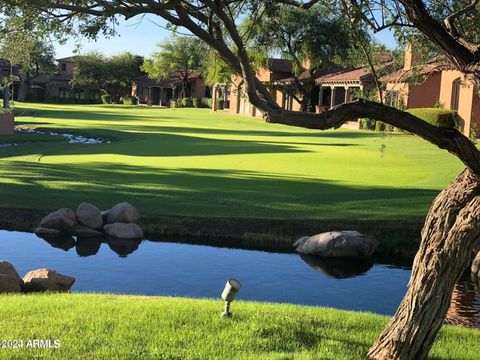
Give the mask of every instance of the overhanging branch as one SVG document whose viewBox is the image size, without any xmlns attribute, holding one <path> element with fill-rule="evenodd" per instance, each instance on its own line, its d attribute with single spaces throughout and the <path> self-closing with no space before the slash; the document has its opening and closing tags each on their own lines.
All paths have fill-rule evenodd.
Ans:
<svg viewBox="0 0 480 360">
<path fill-rule="evenodd" d="M 468 138 L 455 129 L 451 128 L 441 127 L 434 126 L 408 113 L 386 105 L 366 100 L 359 100 L 343 104 L 335 107 L 328 111 L 318 114 L 303 112 L 297 112 L 280 109 L 273 110 L 265 113 L 264 117 L 267 122 L 320 130 L 325 130 L 334 128 L 338 128 L 347 121 L 358 118 L 370 118 L 381 121 L 419 136 L 440 148 L 444 149 L 455 155 L 468 167 L 476 174 L 480 176 L 480 152 Z"/>
</svg>

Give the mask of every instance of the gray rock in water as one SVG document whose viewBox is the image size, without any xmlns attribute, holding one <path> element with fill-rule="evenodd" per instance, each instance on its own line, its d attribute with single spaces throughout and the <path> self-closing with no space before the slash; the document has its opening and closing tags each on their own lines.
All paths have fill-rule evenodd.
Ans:
<svg viewBox="0 0 480 360">
<path fill-rule="evenodd" d="M 43 292 L 47 291 L 58 292 L 68 292 L 71 288 L 75 282 L 75 278 L 57 273 L 56 271 L 48 269 L 38 269 L 29 272 L 23 277 L 24 284 L 23 288 L 24 292 Z"/>
<path fill-rule="evenodd" d="M 471 266 L 471 270 L 472 274 L 479 278 L 480 278 L 480 252 L 478 252 Z"/>
<path fill-rule="evenodd" d="M 108 224 L 119 223 L 135 223 L 139 221 L 140 215 L 138 211 L 134 206 L 127 202 L 123 202 L 116 205 L 111 209 L 108 212 L 106 223 Z"/>
<path fill-rule="evenodd" d="M 141 228 L 136 224 L 130 223 L 132 224 L 120 223 L 114 223 L 112 224 L 108 224 L 104 226 L 104 231 L 109 235 L 116 238 L 127 239 L 139 239 L 143 238 L 143 232 Z"/>
<path fill-rule="evenodd" d="M 67 208 L 63 208 L 52 212 L 42 219 L 38 227 L 41 228 L 45 228 L 59 230 L 65 232 L 72 232 L 77 223 L 76 216 L 72 209 Z"/>
<path fill-rule="evenodd" d="M 79 223 L 93 229 L 97 230 L 101 230 L 103 227 L 103 220 L 102 215 L 99 209 L 95 206 L 91 204 L 87 203 L 81 203 L 77 209 L 76 215 Z"/>
<path fill-rule="evenodd" d="M 21 286 L 23 285 L 23 281 L 16 270 L 14 266 L 10 263 L 6 261 L 0 261 L 0 292 L 21 292 Z"/>
<path fill-rule="evenodd" d="M 42 237 L 46 236 L 47 237 L 53 236 L 51 237 L 53 237 L 62 235 L 62 231 L 59 230 L 46 228 L 42 227 L 37 227 L 34 232 L 37 236 Z"/>
<path fill-rule="evenodd" d="M 334 232 L 329 232 L 318 234 L 308 238 L 306 237 L 299 239 L 296 243 L 296 251 L 301 254 L 330 257 L 358 257 L 362 258 L 371 256 L 378 245 L 376 241 L 368 238 L 362 234 L 356 231 L 332 231 Z"/>
<path fill-rule="evenodd" d="M 103 232 L 95 230 L 95 229 L 79 224 L 74 228 L 73 235 L 80 238 L 96 238 L 100 237 L 104 235 Z"/>
</svg>

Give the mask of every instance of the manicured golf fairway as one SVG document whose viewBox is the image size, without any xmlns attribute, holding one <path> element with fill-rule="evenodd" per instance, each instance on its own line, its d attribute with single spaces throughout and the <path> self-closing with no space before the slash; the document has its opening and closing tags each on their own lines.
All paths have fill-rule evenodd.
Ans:
<svg viewBox="0 0 480 360">
<path fill-rule="evenodd" d="M 49 209 L 68 206 L 74 207 L 84 200 L 106 208 L 119 201 L 130 201 L 145 213 L 159 214 L 298 219 L 356 219 L 371 220 L 392 219 L 417 220 L 423 217 L 434 197 L 464 166 L 453 156 L 411 135 L 382 136 L 378 133 L 349 130 L 318 131 L 268 124 L 259 119 L 211 113 L 210 109 L 173 109 L 96 105 L 17 104 L 18 110 L 31 109 L 37 112 L 34 117 L 17 117 L 17 125 L 52 129 L 59 132 L 108 137 L 113 142 L 99 145 L 68 144 L 43 135 L 30 135 L 35 142 L 0 149 L 0 207 Z M 0 136 L 0 143 L 12 142 L 11 138 Z M 383 157 L 380 147 L 386 145 Z"/>
</svg>

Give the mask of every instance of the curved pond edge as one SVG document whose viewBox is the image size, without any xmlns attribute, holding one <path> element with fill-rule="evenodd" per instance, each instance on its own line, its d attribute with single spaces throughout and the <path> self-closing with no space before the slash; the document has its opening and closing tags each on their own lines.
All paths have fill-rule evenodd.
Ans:
<svg viewBox="0 0 480 360">
<path fill-rule="evenodd" d="M 380 244 L 375 255 L 377 261 L 387 260 L 391 263 L 398 263 L 403 264 L 411 262 L 418 248 L 420 233 L 423 223 L 419 221 L 409 221 L 387 220 L 382 222 L 376 221 L 343 221 L 339 222 L 316 220 L 292 220 L 186 216 L 144 214 L 141 219 L 142 226 L 145 231 L 145 237 L 153 241 L 157 240 L 178 242 L 253 250 L 259 250 L 273 252 L 293 252 L 293 243 L 301 236 L 336 230 L 357 230 L 378 240 Z M 51 210 L 34 209 L 0 208 L 0 228 L 6 230 L 32 232 L 41 219 L 48 214 Z"/>
</svg>

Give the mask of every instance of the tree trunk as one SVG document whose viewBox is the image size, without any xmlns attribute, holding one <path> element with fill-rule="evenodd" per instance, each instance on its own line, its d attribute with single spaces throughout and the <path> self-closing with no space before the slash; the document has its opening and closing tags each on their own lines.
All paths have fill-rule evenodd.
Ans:
<svg viewBox="0 0 480 360">
<path fill-rule="evenodd" d="M 449 307 L 454 286 L 465 269 L 468 265 L 475 243 L 480 236 L 480 178 L 467 169 L 438 195 L 428 213 L 422 233 L 422 238 L 419 250 L 415 258 L 407 292 L 396 313 L 366 356 L 370 359 L 411 359 L 420 360 L 426 358 L 437 333 L 441 327 Z"/>
</svg>

